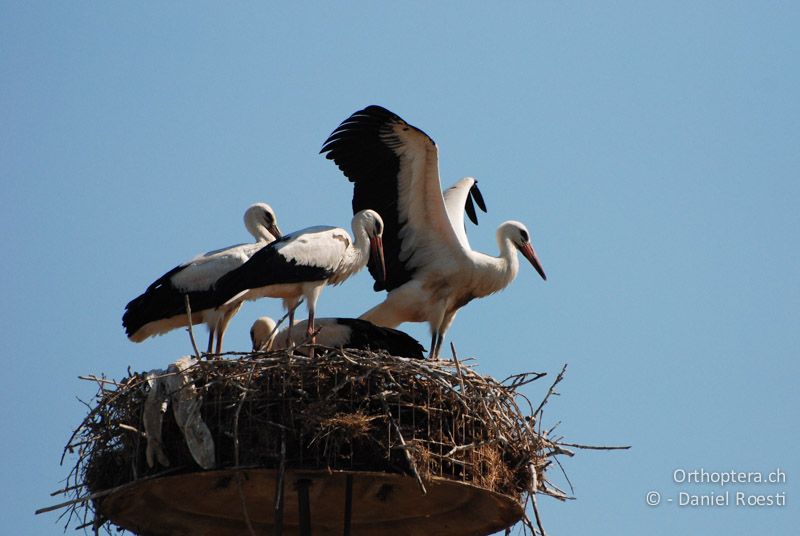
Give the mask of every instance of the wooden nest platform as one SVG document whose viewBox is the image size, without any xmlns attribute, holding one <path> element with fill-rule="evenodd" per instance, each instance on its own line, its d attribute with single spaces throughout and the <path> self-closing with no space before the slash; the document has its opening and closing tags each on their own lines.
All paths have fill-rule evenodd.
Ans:
<svg viewBox="0 0 800 536">
<path fill-rule="evenodd" d="M 500 381 L 479 374 L 467 363 L 407 359 L 369 351 L 318 348 L 314 359 L 288 351 L 226 355 L 227 359 L 182 361 L 165 371 L 134 373 L 119 382 L 91 377 L 100 386 L 95 403 L 66 448 L 78 457 L 63 491 L 72 499 L 53 508 L 67 507 L 68 524 L 99 529 L 113 525 L 141 534 L 154 535 L 359 534 L 488 534 L 522 521 L 532 533 L 542 532 L 538 511 L 534 508 L 536 529 L 525 514 L 525 505 L 541 493 L 564 499 L 567 495 L 549 482 L 545 472 L 556 454 L 572 454 L 560 443 L 549 439 L 539 423 L 543 406 L 563 375 L 563 370 L 536 407 L 516 390 L 545 374 L 525 373 Z"/>
</svg>

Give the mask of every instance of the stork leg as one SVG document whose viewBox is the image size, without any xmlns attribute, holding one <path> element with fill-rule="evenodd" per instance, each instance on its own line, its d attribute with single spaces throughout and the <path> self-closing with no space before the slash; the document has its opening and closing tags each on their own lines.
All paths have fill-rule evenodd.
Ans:
<svg viewBox="0 0 800 536">
<path fill-rule="evenodd" d="M 222 351 L 223 338 L 229 323 L 233 317 L 239 310 L 241 306 L 241 302 L 235 306 L 226 309 L 218 320 L 216 330 L 217 343 L 216 348 L 216 353 L 221 355 Z"/>
<path fill-rule="evenodd" d="M 453 312 L 445 313 L 437 331 L 438 332 L 438 336 L 436 344 L 436 359 L 439 358 L 441 349 L 445 335 L 452 323 L 456 315 L 456 311 L 451 311 Z"/>
<path fill-rule="evenodd" d="M 289 317 L 288 336 L 289 346 L 294 348 L 294 340 L 292 336 L 292 332 L 294 324 L 294 314 L 296 308 L 292 307 L 289 312 Z"/>
<path fill-rule="evenodd" d="M 442 340 L 442 336 L 438 330 L 433 330 L 432 336 L 429 355 L 429 359 L 438 360 L 439 354 L 439 350 Z"/>
<path fill-rule="evenodd" d="M 313 359 L 315 356 L 315 347 L 316 341 L 314 324 L 315 314 L 313 308 L 309 308 L 309 316 L 307 324 L 307 335 L 310 339 L 311 346 L 309 354 L 309 357 Z"/>
<path fill-rule="evenodd" d="M 307 326 L 307 334 L 310 339 L 312 346 L 308 355 L 312 358 L 315 358 L 315 349 L 313 345 L 316 344 L 315 328 L 314 324 L 316 303 L 324 287 L 324 283 L 322 284 L 318 284 L 307 292 L 305 296 L 309 314 Z"/>
<path fill-rule="evenodd" d="M 207 350 L 206 354 L 210 354 L 212 353 L 214 337 L 215 335 L 216 327 L 214 326 L 209 326 L 209 334 Z"/>
<path fill-rule="evenodd" d="M 223 331 L 220 331 L 217 336 L 215 353 L 220 356 L 222 352 L 222 341 L 224 333 Z"/>
<path fill-rule="evenodd" d="M 294 339 L 292 336 L 292 332 L 294 324 L 294 313 L 300 302 L 300 300 L 296 298 L 285 298 L 283 301 L 284 309 L 288 311 L 288 319 L 289 323 L 287 331 L 288 335 L 287 340 L 287 348 L 292 348 L 295 346 Z"/>
<path fill-rule="evenodd" d="M 316 343 L 315 331 L 314 322 L 315 318 L 315 314 L 313 310 L 309 310 L 309 316 L 307 326 L 307 336 L 309 337 L 312 344 Z"/>
</svg>

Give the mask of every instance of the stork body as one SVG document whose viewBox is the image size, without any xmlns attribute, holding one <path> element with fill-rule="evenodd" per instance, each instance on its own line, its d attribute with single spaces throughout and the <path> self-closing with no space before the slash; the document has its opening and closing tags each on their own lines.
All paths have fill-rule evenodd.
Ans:
<svg viewBox="0 0 800 536">
<path fill-rule="evenodd" d="M 424 348 L 413 338 L 400 330 L 377 326 L 365 320 L 349 318 L 319 318 L 315 320 L 316 344 L 334 348 L 352 348 L 377 352 L 384 351 L 394 356 L 405 357 L 423 359 Z M 305 321 L 300 322 L 291 329 L 287 328 L 275 333 L 275 323 L 270 317 L 261 317 L 255 321 L 251 330 L 251 337 L 254 352 L 263 349 L 277 349 L 297 347 L 302 351 L 302 344 L 307 340 L 306 331 L 307 326 Z"/>
<path fill-rule="evenodd" d="M 312 227 L 286 235 L 258 251 L 247 262 L 218 280 L 214 287 L 214 301 L 221 306 L 243 300 L 254 300 L 264 297 L 281 298 L 290 313 L 303 297 L 306 301 L 309 315 L 307 333 L 313 337 L 317 300 L 325 285 L 338 285 L 371 262 L 371 268 L 380 280 L 385 269 L 381 239 L 383 230 L 383 223 L 376 211 L 366 210 L 356 214 L 351 222 L 355 242 L 344 229 L 335 227 Z"/>
<path fill-rule="evenodd" d="M 241 305 L 241 301 L 218 307 L 211 298 L 209 293 L 217 279 L 245 263 L 255 252 L 281 236 L 273 210 L 266 203 L 257 203 L 248 208 L 244 216 L 245 226 L 256 239 L 255 243 L 241 244 L 201 254 L 169 271 L 150 285 L 145 292 L 127 304 L 123 319 L 123 325 L 130 340 L 138 343 L 152 336 L 163 334 L 176 328 L 189 325 L 185 307 L 185 296 L 188 296 L 192 312 L 192 324 L 205 323 L 209 331 L 208 350 L 210 354 L 216 338 L 216 353 L 221 353 L 223 336 L 228 324 Z"/>
<path fill-rule="evenodd" d="M 471 192 L 470 177 L 455 184 L 456 190 L 446 204 L 442 194 L 438 171 L 438 150 L 432 139 L 391 112 L 378 106 L 370 106 L 348 117 L 331 135 L 321 149 L 354 184 L 353 211 L 371 208 L 381 213 L 386 224 L 384 235 L 387 276 L 385 284 L 376 282 L 375 289 L 390 291 L 385 300 L 359 317 L 381 326 L 394 327 L 403 322 L 428 322 L 432 338 L 430 356 L 438 357 L 444 337 L 458 310 L 472 300 L 500 291 L 515 278 L 519 266 L 516 251 L 520 251 L 544 279 L 545 274 L 531 244 L 528 230 L 520 222 L 508 221 L 498 227 L 497 238 L 500 254 L 496 258 L 470 249 L 463 227 L 463 212 L 459 212 L 458 198 L 466 199 L 465 192 Z"/>
</svg>

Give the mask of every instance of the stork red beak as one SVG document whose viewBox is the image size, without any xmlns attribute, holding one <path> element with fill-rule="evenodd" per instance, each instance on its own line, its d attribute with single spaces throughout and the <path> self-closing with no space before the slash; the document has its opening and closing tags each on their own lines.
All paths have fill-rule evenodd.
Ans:
<svg viewBox="0 0 800 536">
<path fill-rule="evenodd" d="M 544 281 L 547 278 L 541 264 L 535 251 L 531 243 L 527 242 L 526 244 L 519 248 L 521 252 L 537 271 Z"/>
<path fill-rule="evenodd" d="M 280 230 L 276 224 L 272 224 L 274 225 L 269 226 L 267 230 L 277 239 L 279 239 L 283 236 Z"/>
<path fill-rule="evenodd" d="M 383 250 L 382 239 L 379 235 L 374 237 L 370 238 L 370 270 L 376 281 L 383 283 L 386 279 L 386 270 Z"/>
</svg>

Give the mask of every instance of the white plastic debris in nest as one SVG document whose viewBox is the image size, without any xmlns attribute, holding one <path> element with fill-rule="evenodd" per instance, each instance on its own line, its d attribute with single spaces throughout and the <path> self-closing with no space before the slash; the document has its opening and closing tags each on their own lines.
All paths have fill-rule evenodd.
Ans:
<svg viewBox="0 0 800 536">
<path fill-rule="evenodd" d="M 146 376 L 150 388 L 145 404 L 143 419 L 147 441 L 146 458 L 149 467 L 154 467 L 156 459 L 161 466 L 169 466 L 170 462 L 163 449 L 162 440 L 162 429 L 163 415 L 171 403 L 176 422 L 181 431 L 192 456 L 198 465 L 205 469 L 214 467 L 215 453 L 214 443 L 210 430 L 202 420 L 200 410 L 202 403 L 187 371 L 198 361 L 194 358 L 185 356 L 169 366 L 166 372 L 160 369 L 151 370 Z"/>
</svg>

